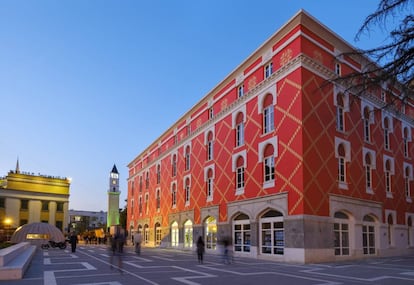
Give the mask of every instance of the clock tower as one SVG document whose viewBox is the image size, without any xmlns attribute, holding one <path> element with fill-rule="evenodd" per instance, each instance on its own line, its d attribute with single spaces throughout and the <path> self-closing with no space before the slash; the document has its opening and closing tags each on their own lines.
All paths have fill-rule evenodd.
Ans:
<svg viewBox="0 0 414 285">
<path fill-rule="evenodd" d="M 119 174 L 115 164 L 114 165 L 109 176 L 109 180 L 108 201 L 107 224 L 108 229 L 112 226 L 119 225 L 119 198 L 120 194 L 119 187 Z"/>
</svg>

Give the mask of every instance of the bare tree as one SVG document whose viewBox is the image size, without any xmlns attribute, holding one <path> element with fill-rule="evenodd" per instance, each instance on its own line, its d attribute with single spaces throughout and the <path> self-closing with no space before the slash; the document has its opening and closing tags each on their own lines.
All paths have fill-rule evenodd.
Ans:
<svg viewBox="0 0 414 285">
<path fill-rule="evenodd" d="M 388 89 L 395 89 L 399 90 L 400 96 L 396 97 L 386 105 L 391 105 L 397 100 L 407 101 L 407 99 L 414 99 L 414 16 L 412 13 L 414 9 L 414 0 L 381 0 L 376 11 L 371 14 L 367 17 L 356 35 L 356 41 L 366 32 L 371 32 L 373 27 L 379 28 L 383 32 L 389 29 L 389 26 L 395 23 L 395 19 L 402 19 L 392 27 L 387 37 L 387 43 L 378 47 L 366 50 L 360 50 L 342 53 L 340 57 L 347 56 L 357 58 L 363 62 L 362 71 L 341 75 L 332 81 L 344 84 L 356 96 L 361 95 L 368 90 L 377 89 L 382 86 L 386 85 Z"/>
</svg>

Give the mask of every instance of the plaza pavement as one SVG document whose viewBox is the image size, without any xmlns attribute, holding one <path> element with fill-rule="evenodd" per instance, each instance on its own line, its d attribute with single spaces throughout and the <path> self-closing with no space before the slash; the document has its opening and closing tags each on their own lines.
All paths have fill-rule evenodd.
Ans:
<svg viewBox="0 0 414 285">
<path fill-rule="evenodd" d="M 247 284 L 279 284 L 300 285 L 304 284 L 319 285 L 362 284 L 383 284 L 414 285 L 414 256 L 386 258 L 375 258 L 352 262 L 329 263 L 300 265 L 237 257 L 232 264 L 224 264 L 221 256 L 205 254 L 204 264 L 199 264 L 195 253 L 163 249 L 149 249 L 143 248 L 141 256 L 136 255 L 131 247 L 125 247 L 124 253 L 113 255 L 105 245 L 79 245 L 75 253 L 71 252 L 69 248 L 65 250 L 54 249 L 44 250 L 38 249 L 23 279 L 19 280 L 0 281 L 0 284 L 15 285 L 66 285 L 70 284 L 83 285 L 171 284 L 185 284 L 189 285 L 204 284 L 225 285 L 234 284 L 240 285 Z"/>
</svg>

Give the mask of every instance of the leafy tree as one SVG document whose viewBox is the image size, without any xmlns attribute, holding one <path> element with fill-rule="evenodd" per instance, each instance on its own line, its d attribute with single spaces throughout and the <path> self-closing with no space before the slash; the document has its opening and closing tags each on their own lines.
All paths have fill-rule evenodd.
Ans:
<svg viewBox="0 0 414 285">
<path fill-rule="evenodd" d="M 370 33 L 374 26 L 384 31 L 388 30 L 397 17 L 402 20 L 392 27 L 386 40 L 386 44 L 372 49 L 352 51 L 341 54 L 340 57 L 346 56 L 362 58 L 363 66 L 362 72 L 356 72 L 339 76 L 332 81 L 343 83 L 356 96 L 361 95 L 368 90 L 376 90 L 385 84 L 389 90 L 396 89 L 400 91 L 402 96 L 398 97 L 393 96 L 393 100 L 388 102 L 387 106 L 394 104 L 397 98 L 405 103 L 409 98 L 414 100 L 414 16 L 412 13 L 414 9 L 414 0 L 381 0 L 376 11 L 367 16 L 356 36 L 357 41 L 365 32 Z"/>
</svg>

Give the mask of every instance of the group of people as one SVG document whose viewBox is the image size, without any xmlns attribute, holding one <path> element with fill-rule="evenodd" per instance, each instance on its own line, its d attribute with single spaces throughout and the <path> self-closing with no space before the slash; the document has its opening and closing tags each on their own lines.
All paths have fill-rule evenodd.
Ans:
<svg viewBox="0 0 414 285">
<path fill-rule="evenodd" d="M 117 231 L 111 239 L 111 247 L 113 254 L 117 251 L 122 254 L 123 251 L 123 247 L 125 243 L 125 233 L 121 231 Z M 196 248 L 198 260 L 199 263 L 202 264 L 205 250 L 205 243 L 200 235 L 196 243 Z M 137 232 L 132 236 L 132 240 L 134 247 L 135 253 L 140 254 L 141 252 L 141 246 L 142 238 L 141 233 Z M 225 263 L 230 263 L 229 252 L 228 247 L 229 243 L 227 239 L 223 239 L 223 244 L 224 248 L 223 257 Z M 69 242 L 71 245 L 72 252 L 76 252 L 76 246 L 78 242 L 78 238 L 76 234 L 72 232 L 69 238 Z"/>
</svg>

